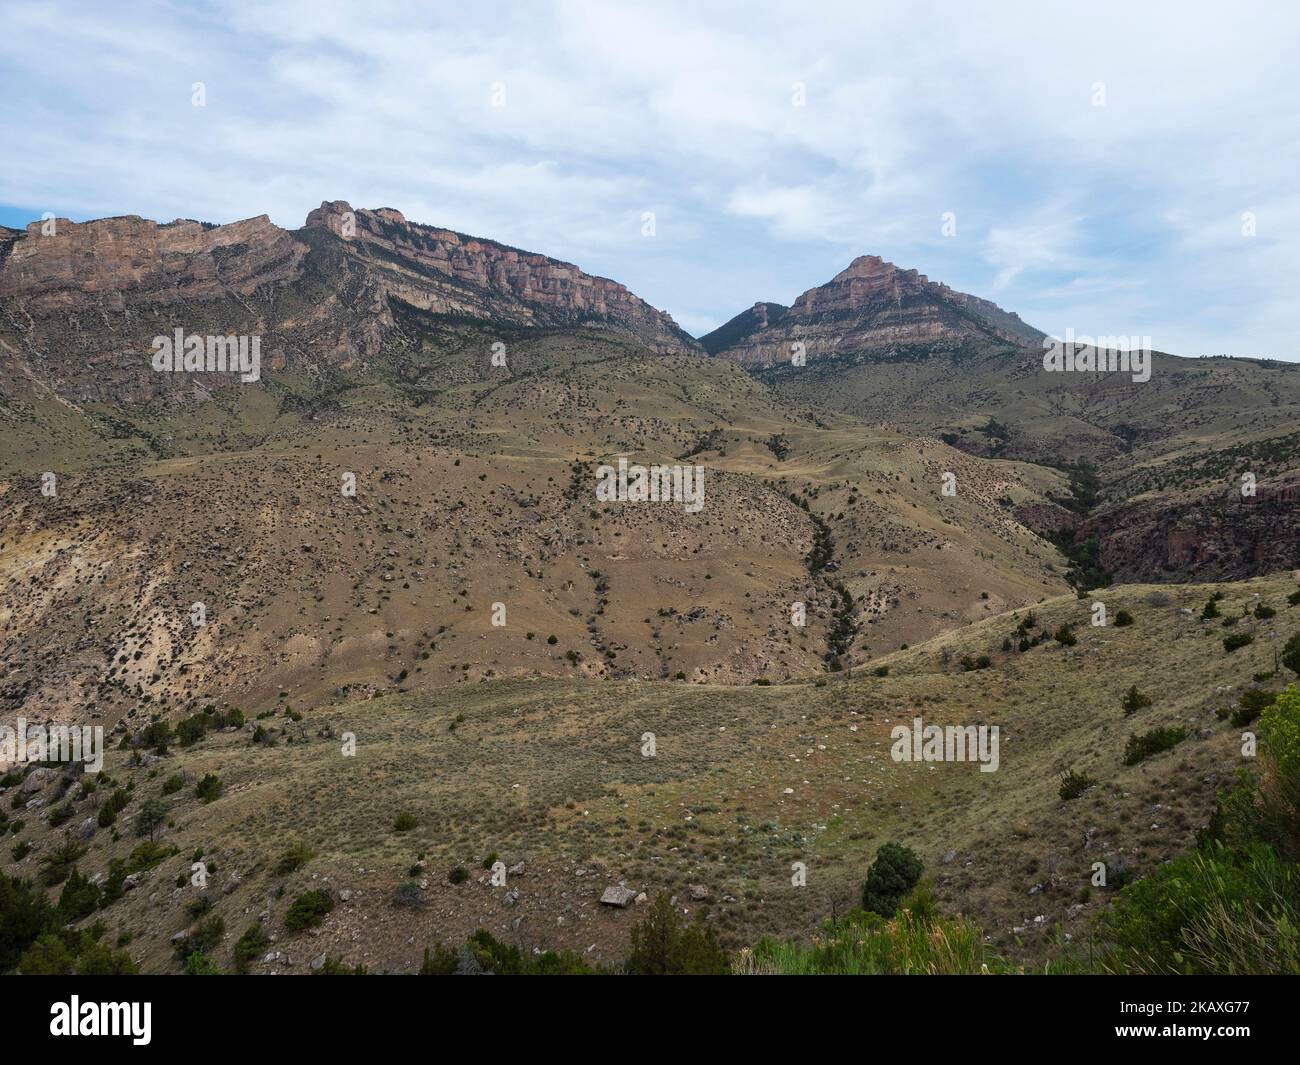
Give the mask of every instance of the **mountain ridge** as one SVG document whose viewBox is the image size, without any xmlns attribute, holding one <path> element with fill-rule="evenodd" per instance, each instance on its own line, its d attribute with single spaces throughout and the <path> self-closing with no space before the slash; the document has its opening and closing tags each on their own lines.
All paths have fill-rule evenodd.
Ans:
<svg viewBox="0 0 1300 1065">
<path fill-rule="evenodd" d="M 990 301 L 933 281 L 915 269 L 902 269 L 876 255 L 859 255 L 829 281 L 804 291 L 790 306 L 760 301 L 699 340 L 709 354 L 759 368 L 790 361 L 796 344 L 803 344 L 802 354 L 809 359 L 833 357 L 919 344 L 950 348 L 975 340 L 1001 342 L 1024 348 L 1038 345 L 1046 335 Z"/>
</svg>

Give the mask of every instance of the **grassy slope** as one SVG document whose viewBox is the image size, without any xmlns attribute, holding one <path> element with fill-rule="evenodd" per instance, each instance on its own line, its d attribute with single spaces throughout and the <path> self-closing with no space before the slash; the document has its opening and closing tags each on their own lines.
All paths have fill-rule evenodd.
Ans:
<svg viewBox="0 0 1300 1065">
<path fill-rule="evenodd" d="M 171 970 L 168 937 L 189 924 L 183 909 L 196 890 L 172 883 L 199 847 L 219 866 L 211 892 L 228 930 L 222 961 L 236 936 L 262 913 L 294 970 L 326 949 L 377 968 L 413 970 L 427 941 L 456 940 L 479 925 L 526 946 L 565 946 L 605 959 L 621 955 L 632 913 L 609 911 L 596 902 L 605 885 L 622 880 L 639 890 L 671 889 L 690 910 L 700 906 L 733 946 L 765 933 L 806 935 L 824 915 L 851 907 L 876 846 L 893 838 L 922 854 L 945 907 L 974 915 L 999 951 L 1032 961 L 1048 952 L 1052 925 L 1082 935 L 1106 893 L 1078 903 L 1095 859 L 1144 871 L 1187 848 L 1239 759 L 1237 731 L 1216 719 L 1257 672 L 1272 668 L 1277 641 L 1300 627 L 1300 609 L 1284 602 L 1296 581 L 1281 576 L 1225 586 L 1224 615 L 1261 600 L 1280 609 L 1273 621 L 1242 620 L 1233 630 L 1198 618 L 1212 586 L 1114 588 L 1104 594 L 1112 617 L 1122 607 L 1138 619 L 1131 628 L 1089 628 L 1087 603 L 1061 596 L 1035 608 L 1042 625 L 1075 624 L 1080 642 L 1068 650 L 1053 642 L 1010 657 L 998 649 L 1024 612 L 994 617 L 891 656 L 889 676 L 745 688 L 644 683 L 494 682 L 307 711 L 300 724 L 274 718 L 296 742 L 252 748 L 245 733 L 221 734 L 145 767 L 129 768 L 126 753 L 111 753 L 106 770 L 120 782 L 135 779 L 135 798 L 119 821 L 123 839 L 97 832 L 81 868 L 96 873 L 138 843 L 128 829 L 135 811 L 174 772 L 186 774 L 164 840 L 179 850 L 105 915 L 111 926 L 136 932 L 131 949 L 149 970 Z M 983 775 L 970 765 L 899 765 L 889 760 L 890 726 L 917 713 L 936 724 L 990 723 L 1002 728 L 1001 770 Z M 290 900 L 308 886 L 350 892 L 317 934 L 286 936 L 281 923 Z M 1175 749 L 1132 768 L 1120 764 L 1128 733 L 1168 724 L 1184 724 L 1192 735 Z M 37 845 L 21 864 L 3 854 L 5 872 L 29 875 L 57 838 L 32 811 L 18 838 Z M 392 908 L 391 894 L 421 854 L 429 866 L 416 880 L 427 905 L 417 912 Z M 492 851 L 527 868 L 501 889 L 482 881 L 481 860 Z M 1059 770 L 1089 771 L 1101 784 L 1070 804 L 1056 796 Z M 273 861 L 293 842 L 307 842 L 318 856 L 286 878 L 272 874 Z M 1155 700 L 1132 721 L 1122 719 L 1119 697 L 1134 682 Z M 193 798 L 193 782 L 210 771 L 223 778 L 226 794 L 208 806 Z M 955 661 L 965 654 L 991 653 L 994 668 L 962 674 Z M 1229 655 L 1220 642 L 1229 631 L 1253 631 L 1256 643 Z M 398 812 L 413 812 L 420 824 L 408 834 L 390 828 Z M 789 886 L 793 861 L 808 863 L 808 887 Z M 342 757 L 338 733 L 356 733 L 357 755 Z M 475 875 L 454 887 L 445 873 L 460 863 Z M 646 731 L 657 735 L 656 758 L 640 754 Z M 73 826 L 104 797 L 102 791 L 80 804 Z M 689 884 L 708 887 L 707 902 L 689 900 Z M 228 895 L 221 892 L 232 872 L 241 879 Z"/>
</svg>

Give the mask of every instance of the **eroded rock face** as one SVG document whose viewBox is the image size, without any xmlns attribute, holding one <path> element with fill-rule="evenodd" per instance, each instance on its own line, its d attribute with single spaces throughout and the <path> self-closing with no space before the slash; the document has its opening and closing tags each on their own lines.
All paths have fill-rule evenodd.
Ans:
<svg viewBox="0 0 1300 1065">
<path fill-rule="evenodd" d="M 441 314 L 461 314 L 514 324 L 554 326 L 601 322 L 613 324 L 656 351 L 697 350 L 696 342 L 680 330 L 670 316 L 649 306 L 618 282 L 586 274 L 572 264 L 440 228 L 410 223 L 395 209 L 353 210 L 345 201 L 326 202 L 308 215 L 306 228 L 324 228 L 362 246 L 378 247 L 388 254 L 371 264 L 384 275 L 384 284 L 392 294 L 415 307 Z"/>
<path fill-rule="evenodd" d="M 775 304 L 757 304 L 701 341 L 707 349 L 721 356 L 749 365 L 766 366 L 791 360 L 793 344 L 802 343 L 808 360 L 914 345 L 955 347 L 972 338 L 1024 345 L 1039 344 L 1042 334 L 992 303 L 933 282 L 915 270 L 903 270 L 877 256 L 860 256 L 828 283 L 804 292 L 787 310 Z"/>
<path fill-rule="evenodd" d="M 293 279 L 308 249 L 264 215 L 220 227 L 183 219 L 163 225 L 131 215 L 76 224 L 66 219 L 54 220 L 51 234 L 42 233 L 42 222 L 30 223 L 25 234 L 15 241 L 0 270 L 0 299 L 18 299 L 30 313 L 70 310 L 93 306 L 116 308 L 140 304 L 212 299 L 231 293 L 252 294 L 259 286 Z"/>
<path fill-rule="evenodd" d="M 187 334 L 260 336 L 263 367 L 269 371 L 364 367 L 403 343 L 395 334 L 394 311 L 400 304 L 434 315 L 524 327 L 589 326 L 628 336 L 657 352 L 697 351 L 699 346 L 664 313 L 653 308 L 614 281 L 585 274 L 574 265 L 445 230 L 412 224 L 394 209 L 356 210 L 339 200 L 312 211 L 302 230 L 286 231 L 263 216 L 221 226 L 185 220 L 162 224 L 131 216 L 76 223 L 63 219 L 0 232 L 0 342 L 21 360 L 19 371 L 44 383 L 70 402 L 143 403 L 163 396 L 180 403 L 237 380 L 236 374 L 156 374 L 150 364 L 151 340 L 180 328 Z"/>
<path fill-rule="evenodd" d="M 1185 580 L 1192 576 L 1199 580 L 1239 580 L 1294 567 L 1300 557 L 1300 483 L 1261 485 L 1258 496 L 1243 499 L 1239 491 L 1211 493 L 1183 503 L 1141 500 L 1115 508 L 1080 525 L 1078 535 L 1098 537 L 1100 566 L 1122 581 Z"/>
</svg>

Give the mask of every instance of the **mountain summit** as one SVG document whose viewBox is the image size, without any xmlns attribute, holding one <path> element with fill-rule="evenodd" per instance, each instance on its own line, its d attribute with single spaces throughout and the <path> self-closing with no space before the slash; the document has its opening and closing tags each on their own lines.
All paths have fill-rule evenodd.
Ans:
<svg viewBox="0 0 1300 1065">
<path fill-rule="evenodd" d="M 334 200 L 311 212 L 302 228 L 287 231 L 262 216 L 218 226 L 181 218 L 164 224 L 129 215 L 77 223 L 64 219 L 33 223 L 24 230 L 0 228 L 0 344 L 68 401 L 143 402 L 169 389 L 168 379 L 150 371 L 150 340 L 182 326 L 189 333 L 259 335 L 268 367 L 319 370 L 363 366 L 390 355 L 406 343 L 396 320 L 407 311 L 444 322 L 475 323 L 495 328 L 594 329 L 623 336 L 656 353 L 699 353 L 699 345 L 664 312 L 657 310 L 615 281 L 587 274 L 573 264 L 441 228 L 408 222 L 399 211 L 358 209 Z"/>
<path fill-rule="evenodd" d="M 767 366 L 791 359 L 793 343 L 802 343 L 809 360 L 917 345 L 950 348 L 976 338 L 1021 346 L 1037 345 L 1045 335 L 992 303 L 932 281 L 915 270 L 904 270 L 878 256 L 859 256 L 829 282 L 802 293 L 789 308 L 776 303 L 758 303 L 699 340 L 708 353 L 753 366 Z"/>
</svg>

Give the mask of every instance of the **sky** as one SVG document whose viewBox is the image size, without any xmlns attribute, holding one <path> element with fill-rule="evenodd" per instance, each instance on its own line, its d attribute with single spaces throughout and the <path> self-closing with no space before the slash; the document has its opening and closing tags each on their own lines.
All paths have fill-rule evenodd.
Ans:
<svg viewBox="0 0 1300 1065">
<path fill-rule="evenodd" d="M 1185 355 L 1231 354 L 1300 360 L 1295 327 L 1300 300 L 1300 11 L 1295 3 L 973 2 L 559 2 L 549 3 L 123 2 L 111 4 L 0 0 L 0 224 L 21 226 L 47 212 L 77 220 L 123 214 L 227 222 L 262 214 L 291 229 L 325 199 L 399 210 L 408 218 L 538 251 L 619 281 L 698 336 L 760 300 L 787 304 L 867 253 L 994 301 L 1050 334 L 1151 336 L 1153 348 Z"/>
</svg>

